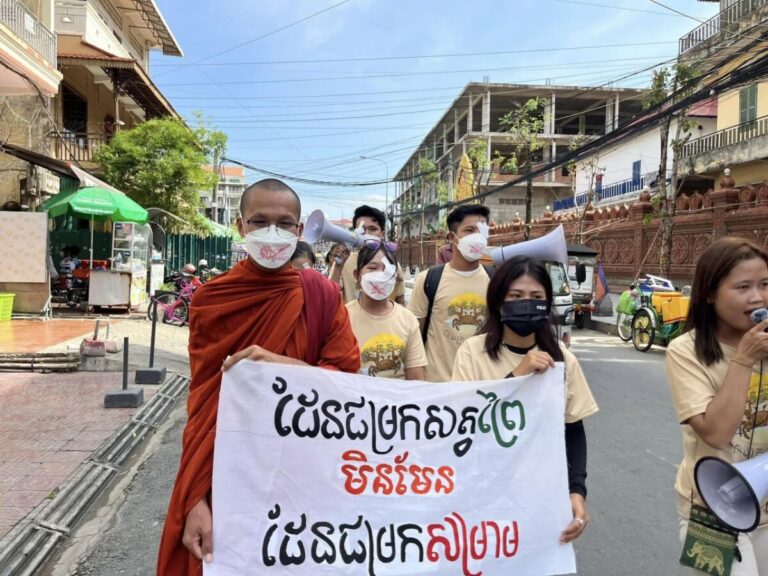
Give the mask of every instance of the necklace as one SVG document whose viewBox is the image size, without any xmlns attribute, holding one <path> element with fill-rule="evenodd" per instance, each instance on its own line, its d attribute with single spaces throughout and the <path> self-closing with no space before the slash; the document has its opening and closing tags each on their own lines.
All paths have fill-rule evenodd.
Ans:
<svg viewBox="0 0 768 576">
<path fill-rule="evenodd" d="M 516 354 L 523 355 L 527 354 L 528 352 L 536 347 L 535 342 L 532 346 L 525 348 L 518 347 L 506 342 L 502 342 L 503 346 L 510 351 Z"/>
</svg>

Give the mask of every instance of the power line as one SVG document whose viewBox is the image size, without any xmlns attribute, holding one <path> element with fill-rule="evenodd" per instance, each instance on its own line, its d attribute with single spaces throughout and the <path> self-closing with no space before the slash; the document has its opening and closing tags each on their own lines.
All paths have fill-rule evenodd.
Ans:
<svg viewBox="0 0 768 576">
<path fill-rule="evenodd" d="M 581 5 L 604 8 L 626 11 L 659 15 L 670 16 L 668 13 L 643 9 L 631 8 L 621 6 L 609 5 L 579 0 L 552 0 L 556 2 L 572 4 L 577 5 Z"/>
<path fill-rule="evenodd" d="M 405 77 L 462 74 L 521 70 L 534 68 L 539 69 L 553 69 L 611 62 L 627 62 L 654 59 L 659 56 L 643 56 L 623 59 L 575 62 L 571 62 L 554 65 L 541 65 L 469 69 L 456 69 L 433 71 L 405 72 L 386 73 L 369 75 L 359 75 L 309 78 L 271 79 L 234 81 L 219 82 L 218 84 L 227 86 L 244 85 L 273 84 L 347 80 L 358 80 Z M 166 88 L 209 85 L 208 83 L 192 82 L 183 82 L 185 83 L 165 84 Z"/>
<path fill-rule="evenodd" d="M 676 44 L 676 41 L 660 41 L 656 42 L 626 43 L 547 48 L 528 49 L 499 51 L 455 53 L 408 55 L 372 57 L 311 59 L 289 60 L 259 61 L 229 62 L 201 64 L 206 67 L 213 66 L 220 67 L 231 66 L 304 64 L 364 62 L 431 59 L 496 56 L 537 53 L 544 53 L 627 47 L 651 46 L 655 45 Z M 158 63 L 152 67 L 185 67 L 194 65 L 190 64 Z M 658 14 L 662 12 L 652 12 Z"/>
<path fill-rule="evenodd" d="M 189 64 L 193 66 L 217 57 L 258 41 L 305 22 L 313 18 L 343 5 L 352 0 L 341 0 L 341 1 L 298 20 L 263 34 L 255 38 L 246 41 L 198 60 Z M 173 73 L 176 70 L 168 70 L 165 74 Z M 163 73 L 154 76 L 157 77 L 163 75 Z"/>
</svg>

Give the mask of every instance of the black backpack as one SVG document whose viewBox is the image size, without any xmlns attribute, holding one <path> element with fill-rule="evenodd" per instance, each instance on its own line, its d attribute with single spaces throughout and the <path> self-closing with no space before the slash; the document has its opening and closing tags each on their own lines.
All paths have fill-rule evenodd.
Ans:
<svg viewBox="0 0 768 576">
<path fill-rule="evenodd" d="M 428 309 L 424 321 L 422 333 L 422 341 L 426 343 L 435 298 L 445 265 L 443 264 L 430 267 L 427 272 L 424 284 L 424 291 L 428 300 Z M 490 279 L 492 278 L 495 268 L 491 266 L 482 265 Z"/>
</svg>

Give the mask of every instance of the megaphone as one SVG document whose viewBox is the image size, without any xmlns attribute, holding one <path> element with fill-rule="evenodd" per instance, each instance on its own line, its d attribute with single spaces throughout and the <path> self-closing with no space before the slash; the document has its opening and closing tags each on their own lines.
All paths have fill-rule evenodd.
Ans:
<svg viewBox="0 0 768 576">
<path fill-rule="evenodd" d="M 319 209 L 312 212 L 307 219 L 304 230 L 304 238 L 310 244 L 314 244 L 322 240 L 329 240 L 338 243 L 342 243 L 352 248 L 359 248 L 363 246 L 364 242 L 364 238 L 355 232 L 347 230 L 331 223 L 327 220 L 322 210 Z"/>
<path fill-rule="evenodd" d="M 761 514 L 761 504 L 768 496 L 768 452 L 734 465 L 716 457 L 703 457 L 697 463 L 694 470 L 695 482 L 700 495 L 709 508 L 721 522 L 737 531 L 750 532 L 759 525 Z"/>
<path fill-rule="evenodd" d="M 493 249 L 490 253 L 495 265 L 499 265 L 515 256 L 526 256 L 541 260 L 561 262 L 567 270 L 568 266 L 568 257 L 563 226 L 559 225 L 555 230 L 539 238 Z"/>
</svg>

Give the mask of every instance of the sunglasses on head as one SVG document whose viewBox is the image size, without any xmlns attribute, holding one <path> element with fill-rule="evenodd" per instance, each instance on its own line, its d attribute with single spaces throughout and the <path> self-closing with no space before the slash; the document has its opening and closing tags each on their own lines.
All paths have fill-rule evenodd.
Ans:
<svg viewBox="0 0 768 576">
<path fill-rule="evenodd" d="M 364 242 L 364 247 L 369 248 L 373 250 L 377 250 L 383 246 L 384 249 L 388 251 L 393 252 L 397 251 L 398 245 L 397 242 L 378 240 L 380 239 L 365 239 Z"/>
</svg>

